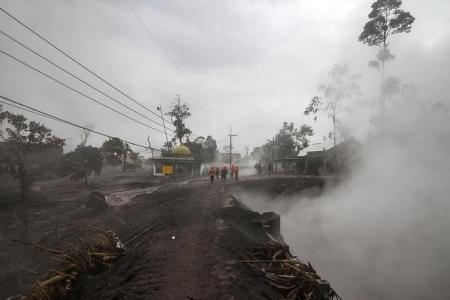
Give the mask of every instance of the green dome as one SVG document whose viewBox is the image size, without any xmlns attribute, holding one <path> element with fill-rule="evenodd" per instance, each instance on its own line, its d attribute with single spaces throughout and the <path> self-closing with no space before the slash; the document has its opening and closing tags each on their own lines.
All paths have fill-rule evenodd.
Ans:
<svg viewBox="0 0 450 300">
<path fill-rule="evenodd" d="M 173 149 L 172 154 L 173 155 L 187 156 L 191 156 L 192 155 L 191 152 L 189 148 L 183 145 L 178 145 L 180 146 L 177 146 Z"/>
</svg>

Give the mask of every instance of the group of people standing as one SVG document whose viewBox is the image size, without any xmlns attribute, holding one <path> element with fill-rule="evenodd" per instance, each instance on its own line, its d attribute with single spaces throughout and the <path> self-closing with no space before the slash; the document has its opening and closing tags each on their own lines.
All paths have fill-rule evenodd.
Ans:
<svg viewBox="0 0 450 300">
<path fill-rule="evenodd" d="M 218 180 L 220 174 L 222 181 L 226 181 L 228 173 L 228 169 L 226 165 L 225 164 L 222 168 L 211 166 L 209 173 L 211 183 L 213 183 L 215 178 Z M 239 177 L 239 166 L 233 164 L 230 169 L 231 180 L 233 178 L 237 181 Z"/>
</svg>

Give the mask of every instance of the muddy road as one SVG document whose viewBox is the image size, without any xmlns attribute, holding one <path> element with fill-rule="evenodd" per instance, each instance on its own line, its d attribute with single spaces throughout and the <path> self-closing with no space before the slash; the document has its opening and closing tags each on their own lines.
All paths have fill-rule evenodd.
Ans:
<svg viewBox="0 0 450 300">
<path fill-rule="evenodd" d="M 30 226 L 28 236 L 23 236 L 18 218 L 19 209 L 12 205 L 5 206 L 1 213 L 2 219 L 0 241 L 3 246 L 0 252 L 0 299 L 22 294 L 38 279 L 55 266 L 55 262 L 48 259 L 48 254 L 11 240 L 23 239 L 54 249 L 63 249 L 67 247 L 76 247 L 91 227 L 108 229 L 117 233 L 122 242 L 134 240 L 127 244 L 125 256 L 115 263 L 105 272 L 85 277 L 74 287 L 69 299 L 279 299 L 282 295 L 267 283 L 251 268 L 240 263 L 246 250 L 263 242 L 262 232 L 256 232 L 251 223 L 260 215 L 245 208 L 233 196 L 234 187 L 244 183 L 268 187 L 267 179 L 245 178 L 240 182 L 216 182 L 212 185 L 206 179 L 155 183 L 151 185 L 139 184 L 122 184 L 118 186 L 98 186 L 96 190 L 103 192 L 110 206 L 106 210 L 99 212 L 87 211 L 84 204 L 73 200 L 76 192 L 70 191 L 66 195 L 60 191 L 59 201 L 33 201 L 30 210 Z M 287 177 L 282 179 L 273 178 L 269 180 L 274 188 L 283 183 L 287 190 L 304 188 L 304 183 L 296 178 Z M 64 202 L 65 197 L 71 202 Z"/>
</svg>

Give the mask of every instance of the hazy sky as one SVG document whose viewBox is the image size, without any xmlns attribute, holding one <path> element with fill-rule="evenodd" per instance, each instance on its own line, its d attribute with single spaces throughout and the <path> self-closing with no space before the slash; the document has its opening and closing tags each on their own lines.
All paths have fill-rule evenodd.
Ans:
<svg viewBox="0 0 450 300">
<path fill-rule="evenodd" d="M 284 121 L 292 121 L 299 125 L 307 122 L 317 130 L 316 141 L 328 131 L 329 119 L 316 123 L 302 115 L 305 105 L 316 92 L 318 84 L 327 79 L 327 72 L 335 62 L 348 62 L 354 71 L 363 74 L 364 98 L 373 99 L 376 95 L 368 96 L 378 84 L 378 75 L 367 67 L 367 63 L 375 54 L 377 50 L 358 42 L 357 38 L 367 18 L 372 1 L 352 0 L 292 1 L 193 1 L 154 1 L 126 0 L 150 30 L 150 34 L 129 10 L 124 1 L 0 0 L 0 5 L 73 56 L 153 110 L 160 104 L 167 110 L 177 93 L 190 105 L 192 116 L 187 125 L 198 135 L 212 135 L 221 146 L 225 145 L 230 125 L 238 135 L 235 139 L 237 149 L 243 153 L 244 146 L 257 146 L 273 135 Z M 412 0 L 403 2 L 403 7 L 416 17 L 412 32 L 393 39 L 391 46 L 396 59 L 388 65 L 388 73 L 400 77 L 404 82 L 415 81 L 422 95 L 434 99 L 450 93 L 450 2 L 446 0 Z M 146 138 L 149 133 L 154 146 L 161 147 L 164 136 L 101 107 L 31 71 L 0 54 L 0 94 L 10 97 L 81 124 L 94 123 L 96 129 L 146 145 Z M 73 64 L 0 12 L 0 28 L 105 91 L 129 104 L 133 104 Z M 32 64 L 114 107 L 122 109 L 104 97 L 63 74 L 0 35 L 0 48 Z M 46 119 L 46 123 L 57 135 L 67 138 L 68 150 L 79 142 L 78 130 Z M 93 136 L 90 142 L 98 146 L 104 138 Z M 346 119 L 362 122 L 361 118 L 351 116 Z"/>
</svg>

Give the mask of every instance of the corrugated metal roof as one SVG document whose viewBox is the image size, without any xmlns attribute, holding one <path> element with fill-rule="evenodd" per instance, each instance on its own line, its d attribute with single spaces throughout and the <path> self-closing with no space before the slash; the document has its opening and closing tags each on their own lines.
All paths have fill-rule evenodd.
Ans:
<svg viewBox="0 0 450 300">
<path fill-rule="evenodd" d="M 306 148 L 302 149 L 298 154 L 297 157 L 301 157 L 305 156 L 310 152 L 316 152 L 325 151 L 332 148 L 334 144 L 333 140 L 327 140 L 321 143 L 316 143 L 312 144 Z"/>
</svg>

